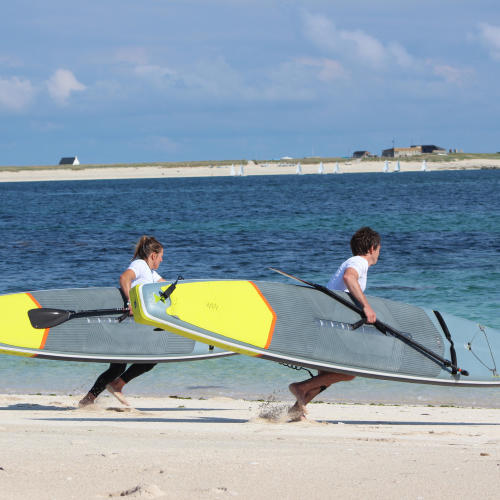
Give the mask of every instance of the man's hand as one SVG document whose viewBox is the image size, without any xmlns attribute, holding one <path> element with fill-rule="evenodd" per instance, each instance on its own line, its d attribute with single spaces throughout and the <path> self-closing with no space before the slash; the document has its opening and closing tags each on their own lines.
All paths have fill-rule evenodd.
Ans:
<svg viewBox="0 0 500 500">
<path fill-rule="evenodd" d="M 367 305 L 363 307 L 363 311 L 366 317 L 367 321 L 367 323 L 375 323 L 376 319 L 376 314 L 369 304 L 367 304 Z"/>
</svg>

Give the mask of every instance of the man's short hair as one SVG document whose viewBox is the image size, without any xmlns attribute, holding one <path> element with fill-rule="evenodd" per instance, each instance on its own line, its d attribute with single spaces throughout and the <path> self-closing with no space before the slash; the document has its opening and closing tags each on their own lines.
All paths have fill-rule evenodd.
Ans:
<svg viewBox="0 0 500 500">
<path fill-rule="evenodd" d="M 366 226 L 359 229 L 352 237 L 350 243 L 351 249 L 353 255 L 366 255 L 372 247 L 375 249 L 380 245 L 381 239 L 380 234 L 369 227 Z"/>
</svg>

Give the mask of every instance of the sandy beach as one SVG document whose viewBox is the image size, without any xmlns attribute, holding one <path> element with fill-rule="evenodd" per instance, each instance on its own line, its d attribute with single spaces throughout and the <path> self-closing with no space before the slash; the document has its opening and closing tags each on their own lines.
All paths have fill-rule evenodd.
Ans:
<svg viewBox="0 0 500 500">
<path fill-rule="evenodd" d="M 234 175 L 239 176 L 241 171 L 244 176 L 265 175 L 292 175 L 297 173 L 297 160 L 280 163 L 263 163 L 248 162 L 243 164 L 198 166 L 165 166 L 151 165 L 129 166 L 97 166 L 87 165 L 76 168 L 46 167 L 21 167 L 13 169 L 5 168 L 0 168 L 0 182 L 72 180 L 125 179 L 144 178 L 203 177 L 229 176 Z M 500 159 L 479 158 L 473 159 L 432 161 L 427 159 L 427 171 L 452 170 L 500 169 Z M 339 173 L 354 173 L 383 172 L 384 166 L 384 161 L 380 159 L 372 161 L 358 160 L 339 162 Z M 400 164 L 400 172 L 422 171 L 422 159 L 412 161 L 402 160 Z M 320 162 L 311 164 L 301 164 L 302 175 L 318 174 Z M 323 174 L 333 174 L 336 168 L 336 162 L 323 162 Z M 388 165 L 389 172 L 393 172 L 396 166 L 396 160 L 392 158 Z"/>
<path fill-rule="evenodd" d="M 96 406 L 89 409 L 76 409 L 77 397 L 53 395 L 0 395 L 0 471 L 1 499 L 81 499 L 122 497 L 135 498 L 221 499 L 228 498 L 343 498 L 406 499 L 497 498 L 500 481 L 500 410 L 445 407 L 361 405 L 319 403 L 310 405 L 310 422 L 287 423 L 286 411 L 291 402 L 256 402 L 225 398 L 197 399 L 129 397 L 133 409 L 123 407 L 111 396 L 102 396 Z"/>
</svg>

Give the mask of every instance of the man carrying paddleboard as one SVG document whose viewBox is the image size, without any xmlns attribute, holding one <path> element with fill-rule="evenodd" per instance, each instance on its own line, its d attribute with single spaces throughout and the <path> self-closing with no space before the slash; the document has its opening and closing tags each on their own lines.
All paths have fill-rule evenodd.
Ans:
<svg viewBox="0 0 500 500">
<path fill-rule="evenodd" d="M 134 285 L 166 281 L 156 271 L 163 260 L 163 247 L 154 237 L 143 235 L 136 246 L 132 262 L 120 277 L 120 287 L 129 305 L 129 292 Z M 152 369 L 156 363 L 134 363 L 126 370 L 126 363 L 111 363 L 109 368 L 99 376 L 91 389 L 79 402 L 79 407 L 84 407 L 92 404 L 99 395 L 106 387 L 122 404 L 129 405 L 121 392 L 124 385 L 134 378 Z"/>
<path fill-rule="evenodd" d="M 352 237 L 350 243 L 353 256 L 342 263 L 330 279 L 327 285 L 328 289 L 348 292 L 361 306 L 367 322 L 373 324 L 376 320 L 376 315 L 363 292 L 366 288 L 368 268 L 377 263 L 381 246 L 381 238 L 377 232 L 368 227 L 362 227 Z M 322 371 L 318 371 L 318 375 L 304 381 L 290 384 L 289 389 L 296 398 L 296 403 L 290 408 L 289 412 L 293 420 L 304 420 L 307 412 L 305 407 L 314 397 L 334 383 L 353 380 L 355 376 L 338 373 Z"/>
</svg>

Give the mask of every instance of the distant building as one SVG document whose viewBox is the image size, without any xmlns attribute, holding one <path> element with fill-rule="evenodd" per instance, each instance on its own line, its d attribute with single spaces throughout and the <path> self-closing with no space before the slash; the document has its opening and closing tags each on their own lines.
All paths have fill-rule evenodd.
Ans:
<svg viewBox="0 0 500 500">
<path fill-rule="evenodd" d="M 59 165 L 80 165 L 80 163 L 77 157 L 76 156 L 74 157 L 62 157 L 59 163 Z"/>
<path fill-rule="evenodd" d="M 368 151 L 363 150 L 361 151 L 356 151 L 353 153 L 352 158 L 364 158 L 374 156 Z"/>
<path fill-rule="evenodd" d="M 395 158 L 408 157 L 424 154 L 437 153 L 444 153 L 447 151 L 445 149 L 438 147 L 434 145 L 413 145 L 406 148 L 393 148 L 387 149 L 382 151 L 382 157 L 391 157 Z"/>
<path fill-rule="evenodd" d="M 422 154 L 422 153 L 419 147 L 411 147 L 407 148 L 393 148 L 387 149 L 382 151 L 382 157 L 389 157 L 396 158 L 405 157 L 409 157 Z"/>
<path fill-rule="evenodd" d="M 422 154 L 426 154 L 439 153 L 446 152 L 446 150 L 437 146 L 433 145 L 415 145 L 411 147 L 413 147 L 420 148 Z"/>
</svg>

